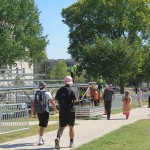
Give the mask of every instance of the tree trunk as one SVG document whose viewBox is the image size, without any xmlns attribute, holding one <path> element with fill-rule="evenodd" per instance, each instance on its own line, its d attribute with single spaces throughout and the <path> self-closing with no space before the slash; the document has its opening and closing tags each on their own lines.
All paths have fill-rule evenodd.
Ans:
<svg viewBox="0 0 150 150">
<path fill-rule="evenodd" d="M 123 77 L 120 77 L 120 93 L 123 94 L 124 94 L 124 81 Z"/>
</svg>

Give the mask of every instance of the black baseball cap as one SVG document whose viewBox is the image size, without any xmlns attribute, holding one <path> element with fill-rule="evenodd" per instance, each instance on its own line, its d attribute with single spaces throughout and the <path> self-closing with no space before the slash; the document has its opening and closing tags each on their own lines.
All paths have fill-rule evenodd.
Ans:
<svg viewBox="0 0 150 150">
<path fill-rule="evenodd" d="M 39 89 L 45 88 L 43 87 L 46 86 L 46 83 L 44 82 L 40 82 L 39 85 Z"/>
</svg>

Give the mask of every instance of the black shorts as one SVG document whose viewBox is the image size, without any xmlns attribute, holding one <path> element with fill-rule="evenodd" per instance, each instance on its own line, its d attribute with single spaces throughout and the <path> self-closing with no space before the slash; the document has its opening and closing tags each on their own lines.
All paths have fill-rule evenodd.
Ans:
<svg viewBox="0 0 150 150">
<path fill-rule="evenodd" d="M 37 114 L 39 121 L 39 126 L 43 127 L 47 127 L 49 119 L 49 113 L 45 111 L 44 113 L 37 113 Z"/>
<path fill-rule="evenodd" d="M 67 113 L 59 113 L 59 127 L 64 127 L 68 125 L 70 126 L 74 126 L 75 122 L 75 112 L 69 112 Z"/>
</svg>

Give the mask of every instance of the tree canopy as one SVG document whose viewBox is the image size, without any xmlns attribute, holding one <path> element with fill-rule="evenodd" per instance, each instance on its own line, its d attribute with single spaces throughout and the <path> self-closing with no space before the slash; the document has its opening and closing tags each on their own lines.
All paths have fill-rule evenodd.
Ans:
<svg viewBox="0 0 150 150">
<path fill-rule="evenodd" d="M 88 73 L 95 77 L 97 74 L 102 75 L 106 78 L 113 80 L 119 78 L 120 82 L 120 86 L 124 84 L 124 80 L 128 79 L 137 73 L 140 67 L 141 59 L 138 59 L 141 52 L 143 53 L 142 49 L 143 45 L 147 43 L 150 33 L 150 0 L 94 0 L 79 0 L 67 8 L 62 9 L 63 22 L 68 25 L 70 30 L 69 34 L 70 44 L 68 49 L 68 53 L 83 66 L 84 69 L 89 70 Z"/>
<path fill-rule="evenodd" d="M 57 65 L 52 68 L 48 69 L 47 72 L 47 78 L 50 79 L 58 79 L 56 80 L 64 79 L 66 75 L 67 77 L 68 73 L 67 71 L 68 69 L 66 62 L 62 60 L 61 60 L 59 61 L 58 61 Z"/>
<path fill-rule="evenodd" d="M 0 51 L 1 55 L 0 56 L 0 67 L 8 65 L 12 65 L 16 60 L 23 60 L 28 61 L 32 63 L 33 62 L 37 59 L 39 58 L 43 58 L 46 56 L 45 52 L 45 48 L 48 41 L 46 40 L 46 36 L 43 36 L 43 31 L 41 23 L 39 21 L 39 15 L 40 13 L 38 9 L 35 5 L 34 0 L 0 0 Z"/>
</svg>

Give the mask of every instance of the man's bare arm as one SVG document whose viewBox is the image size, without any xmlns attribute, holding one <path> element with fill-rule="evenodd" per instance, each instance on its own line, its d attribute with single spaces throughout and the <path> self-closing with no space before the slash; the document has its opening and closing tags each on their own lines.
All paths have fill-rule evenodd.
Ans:
<svg viewBox="0 0 150 150">
<path fill-rule="evenodd" d="M 50 99 L 50 102 L 55 112 L 58 112 L 56 105 L 53 99 Z"/>
<path fill-rule="evenodd" d="M 35 104 L 34 99 L 31 103 L 31 109 L 30 118 L 34 113 L 34 108 Z"/>
</svg>

